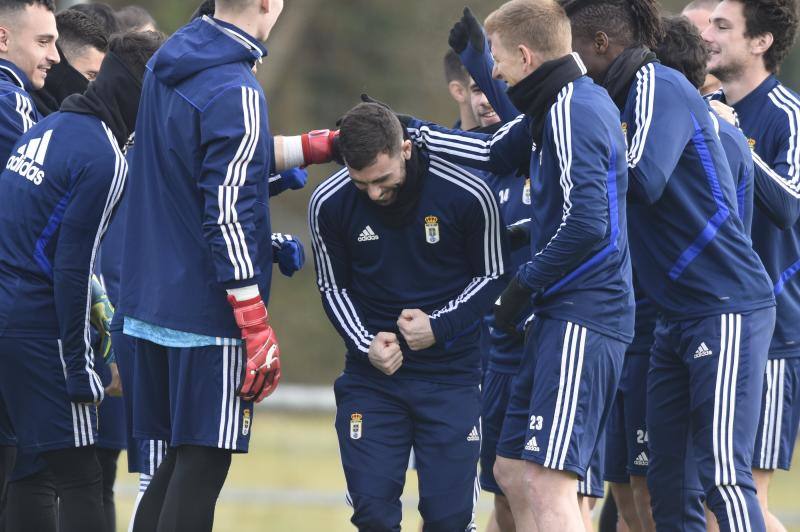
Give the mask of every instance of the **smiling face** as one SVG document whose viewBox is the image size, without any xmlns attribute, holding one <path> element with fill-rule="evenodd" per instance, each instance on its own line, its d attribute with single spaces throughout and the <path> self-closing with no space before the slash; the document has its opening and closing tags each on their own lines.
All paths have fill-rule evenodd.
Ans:
<svg viewBox="0 0 800 532">
<path fill-rule="evenodd" d="M 356 188 L 366 193 L 370 200 L 381 206 L 389 206 L 397 200 L 399 190 L 406 181 L 406 162 L 410 159 L 412 151 L 411 141 L 405 139 L 400 150 L 392 156 L 385 152 L 379 153 L 373 163 L 359 170 L 348 167 L 349 174 Z"/>
<path fill-rule="evenodd" d="M 494 79 L 502 80 L 506 82 L 509 86 L 513 86 L 533 72 L 537 68 L 541 65 L 542 61 L 538 59 L 538 55 L 534 53 L 524 45 L 510 46 L 503 42 L 502 38 L 497 32 L 489 34 L 489 38 L 494 64 L 492 75 Z"/>
<path fill-rule="evenodd" d="M 469 84 L 469 98 L 471 107 L 474 114 L 477 117 L 480 127 L 487 127 L 500 122 L 500 118 L 494 110 L 484 93 L 474 80 L 470 79 Z"/>
<path fill-rule="evenodd" d="M 755 61 L 762 61 L 760 54 L 754 53 L 759 45 L 757 37 L 752 39 L 746 36 L 746 23 L 743 4 L 737 1 L 726 0 L 720 3 L 711 15 L 709 24 L 702 33 L 702 37 L 706 41 L 710 53 L 708 65 L 709 72 L 724 82 L 736 79 Z"/>
<path fill-rule="evenodd" d="M 58 35 L 54 13 L 39 4 L 26 5 L 24 9 L 13 12 L 0 22 L 0 56 L 17 66 L 29 79 L 33 88 L 37 90 L 43 87 L 49 69 L 60 60 L 55 44 Z"/>
</svg>

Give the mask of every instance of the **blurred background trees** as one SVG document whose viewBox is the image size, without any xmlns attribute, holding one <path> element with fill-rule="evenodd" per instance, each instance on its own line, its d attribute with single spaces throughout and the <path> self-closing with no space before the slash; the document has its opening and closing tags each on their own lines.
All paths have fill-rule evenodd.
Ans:
<svg viewBox="0 0 800 532">
<path fill-rule="evenodd" d="M 316 128 L 333 127 L 337 118 L 358 101 L 361 91 L 392 104 L 395 109 L 446 124 L 452 124 L 457 117 L 457 111 L 447 92 L 442 70 L 442 59 L 448 48 L 447 39 L 450 27 L 460 16 L 466 0 L 405 0 L 401 2 L 385 0 L 285 0 L 285 10 L 267 45 L 270 52 L 259 71 L 270 108 L 272 132 L 290 134 Z M 337 168 L 331 165 L 311 168 L 309 186 L 304 190 L 284 194 L 271 202 L 273 230 L 299 235 L 306 245 L 307 267 L 291 279 L 281 276 L 276 268 L 270 306 L 271 316 L 281 341 L 285 379 L 289 382 L 331 383 L 342 367 L 345 349 L 322 311 L 315 283 L 306 218 L 306 205 L 314 186 Z M 152 12 L 164 32 L 172 32 L 186 21 L 199 2 L 183 0 L 106 0 L 116 8 L 135 2 Z M 796 50 L 784 66 L 781 78 L 796 89 L 800 80 L 800 56 Z M 469 5 L 481 21 L 498 4 L 499 0 L 469 0 Z M 685 2 L 678 0 L 661 0 L 665 10 L 678 13 Z M 57 1 L 60 7 L 66 7 L 65 0 Z"/>
</svg>

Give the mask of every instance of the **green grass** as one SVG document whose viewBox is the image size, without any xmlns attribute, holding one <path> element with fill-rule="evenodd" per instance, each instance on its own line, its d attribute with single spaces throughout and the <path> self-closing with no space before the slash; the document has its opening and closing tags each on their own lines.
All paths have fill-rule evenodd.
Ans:
<svg viewBox="0 0 800 532">
<path fill-rule="evenodd" d="M 350 512 L 344 501 L 345 484 L 340 465 L 337 442 L 333 426 L 333 414 L 302 415 L 270 412 L 261 409 L 256 417 L 249 455 L 234 456 L 232 468 L 216 512 L 215 531 L 251 532 L 267 530 L 299 532 L 324 530 L 328 532 L 351 531 L 355 529 L 349 524 Z M 794 471 L 789 473 L 781 472 L 776 475 L 771 494 L 772 509 L 777 513 L 800 519 L 800 472 Z M 137 477 L 121 472 L 117 485 L 118 530 L 125 531 L 137 484 Z M 419 519 L 414 505 L 406 504 L 404 508 L 404 530 L 419 530 Z M 484 492 L 478 514 L 479 529 L 484 530 L 491 498 Z M 411 471 L 407 477 L 406 496 L 417 496 L 416 475 Z M 800 521 L 788 526 L 789 532 L 800 532 Z M 124 455 L 120 459 L 121 469 L 126 464 Z"/>
</svg>

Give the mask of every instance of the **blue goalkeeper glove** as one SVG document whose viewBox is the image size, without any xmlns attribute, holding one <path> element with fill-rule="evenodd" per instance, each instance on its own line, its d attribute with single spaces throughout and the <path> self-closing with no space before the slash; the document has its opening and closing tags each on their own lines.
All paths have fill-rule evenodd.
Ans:
<svg viewBox="0 0 800 532">
<path fill-rule="evenodd" d="M 90 317 L 90 321 L 100 337 L 100 352 L 107 363 L 116 362 L 111 343 L 110 324 L 114 314 L 114 309 L 110 302 L 104 289 L 95 275 L 93 274 L 91 284 L 91 293 L 92 303 Z"/>
<path fill-rule="evenodd" d="M 303 267 L 305 260 L 304 248 L 299 238 L 293 236 L 288 234 L 276 233 L 272 233 L 273 258 L 273 262 L 278 263 L 281 273 L 289 278 Z"/>
<path fill-rule="evenodd" d="M 293 168 L 279 174 L 269 177 L 269 197 L 276 196 L 289 189 L 294 190 L 302 189 L 307 184 L 308 174 L 304 169 L 298 168 Z"/>
</svg>

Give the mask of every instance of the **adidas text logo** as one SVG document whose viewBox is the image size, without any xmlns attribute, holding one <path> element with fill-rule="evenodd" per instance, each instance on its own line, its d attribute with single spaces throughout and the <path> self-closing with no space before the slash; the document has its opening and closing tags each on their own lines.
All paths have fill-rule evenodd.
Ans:
<svg viewBox="0 0 800 532">
<path fill-rule="evenodd" d="M 540 450 L 535 436 L 529 440 L 525 446 L 525 450 L 528 451 L 535 452 L 539 452 Z"/>
<path fill-rule="evenodd" d="M 636 458 L 633 463 L 638 466 L 648 466 L 649 462 L 649 460 L 645 452 L 641 452 Z"/>
<path fill-rule="evenodd" d="M 36 185 L 40 185 L 44 178 L 45 174 L 41 167 L 43 165 L 52 134 L 53 130 L 48 130 L 41 138 L 31 139 L 28 143 L 21 146 L 17 149 L 17 155 L 10 155 L 5 169 L 15 172 L 24 177 Z"/>
<path fill-rule="evenodd" d="M 378 240 L 379 236 L 375 233 L 369 225 L 361 232 L 358 238 L 358 242 L 362 242 Z"/>
<path fill-rule="evenodd" d="M 474 426 L 471 432 L 470 433 L 467 437 L 467 441 L 472 442 L 476 441 L 480 441 L 480 436 L 478 432 L 477 427 Z"/>
<path fill-rule="evenodd" d="M 694 354 L 695 359 L 703 357 L 712 355 L 713 353 L 704 342 L 701 342 Z"/>
</svg>

